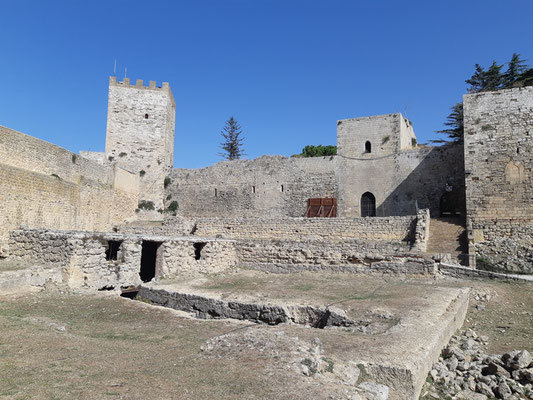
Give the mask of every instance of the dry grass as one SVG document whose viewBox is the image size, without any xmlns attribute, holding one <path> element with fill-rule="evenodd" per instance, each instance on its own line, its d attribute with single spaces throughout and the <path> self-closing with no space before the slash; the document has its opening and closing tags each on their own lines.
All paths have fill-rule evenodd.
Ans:
<svg viewBox="0 0 533 400">
<path fill-rule="evenodd" d="M 132 301 L 107 294 L 91 295 L 66 295 L 51 290 L 40 293 L 0 297 L 0 399 L 143 399 L 147 398 L 160 399 L 290 399 L 329 398 L 323 387 L 311 379 L 286 368 L 283 357 L 258 357 L 257 351 L 244 351 L 233 358 L 206 357 L 200 348 L 208 339 L 239 329 L 279 329 L 275 328 L 246 328 L 248 323 L 225 321 L 204 321 L 187 318 L 177 312 Z M 360 305 L 381 305 L 405 307 L 410 298 L 422 297 L 436 286 L 471 286 L 477 290 L 488 290 L 496 294 L 481 312 L 475 308 L 476 302 L 471 305 L 465 325 L 490 337 L 490 352 L 501 352 L 517 348 L 532 351 L 533 297 L 532 285 L 479 281 L 455 281 L 379 278 L 340 274 L 262 275 L 253 272 L 227 276 L 211 276 L 208 280 L 188 282 L 199 290 L 249 298 L 320 304 L 339 304 L 355 310 Z M 309 328 L 293 327 L 284 329 L 292 335 L 304 338 L 314 334 Z M 332 334 L 321 330 L 325 344 Z M 335 340 L 342 340 L 347 335 L 338 333 Z"/>
</svg>

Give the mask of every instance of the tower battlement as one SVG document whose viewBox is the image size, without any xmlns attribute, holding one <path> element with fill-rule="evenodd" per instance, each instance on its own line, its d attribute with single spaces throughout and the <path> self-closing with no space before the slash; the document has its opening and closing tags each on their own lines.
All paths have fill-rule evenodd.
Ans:
<svg viewBox="0 0 533 400">
<path fill-rule="evenodd" d="M 162 91 L 167 91 L 170 95 L 171 100 L 173 105 L 175 105 L 174 99 L 171 91 L 169 82 L 162 82 L 162 86 L 157 86 L 157 81 L 149 81 L 148 87 L 144 85 L 144 81 L 141 79 L 137 79 L 134 85 L 129 78 L 125 78 L 124 77 L 122 81 L 118 81 L 116 76 L 109 76 L 109 86 L 116 86 L 126 88 L 151 90 Z"/>
</svg>

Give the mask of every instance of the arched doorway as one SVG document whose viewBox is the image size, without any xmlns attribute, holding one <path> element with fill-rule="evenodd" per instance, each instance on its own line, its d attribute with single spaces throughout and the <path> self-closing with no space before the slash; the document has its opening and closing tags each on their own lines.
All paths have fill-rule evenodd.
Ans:
<svg viewBox="0 0 533 400">
<path fill-rule="evenodd" d="M 372 193 L 368 192 L 366 192 L 362 195 L 361 200 L 361 217 L 372 217 L 376 216 L 376 202 L 375 197 Z"/>
</svg>

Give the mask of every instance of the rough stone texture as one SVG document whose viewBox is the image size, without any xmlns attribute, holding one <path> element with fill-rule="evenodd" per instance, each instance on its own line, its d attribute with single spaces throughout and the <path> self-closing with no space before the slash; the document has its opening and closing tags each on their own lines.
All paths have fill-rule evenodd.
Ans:
<svg viewBox="0 0 533 400">
<path fill-rule="evenodd" d="M 264 156 L 254 160 L 239 160 L 222 162 L 206 168 L 193 170 L 175 169 L 171 175 L 172 181 L 166 190 L 167 205 L 176 200 L 179 205 L 179 214 L 189 218 L 198 217 L 277 217 L 282 216 L 299 217 L 305 215 L 308 198 L 333 197 L 338 198 L 338 217 L 360 217 L 360 201 L 363 193 L 370 192 L 376 197 L 377 215 L 382 216 L 415 214 L 418 208 L 429 208 L 432 215 L 440 215 L 440 198 L 451 191 L 457 198 L 459 209 L 464 210 L 463 148 L 459 145 L 447 145 L 439 147 L 413 147 L 414 135 L 411 124 L 399 114 L 386 115 L 338 121 L 338 156 L 310 158 L 288 158 L 280 156 Z M 365 144 L 367 140 L 372 142 L 372 153 L 365 153 Z"/>
<path fill-rule="evenodd" d="M 158 254 L 155 273 L 157 278 L 183 273 L 216 272 L 232 267 L 236 264 L 236 255 L 233 241 L 196 238 L 184 238 L 142 235 L 127 235 L 114 233 L 36 230 L 12 230 L 10 237 L 10 260 L 14 262 L 23 262 L 41 265 L 55 265 L 57 269 L 62 271 L 63 281 L 73 288 L 88 288 L 97 289 L 135 286 L 140 284 L 141 250 L 143 241 L 161 242 L 161 250 Z M 106 251 L 108 247 L 108 241 L 122 241 L 118 253 L 117 260 L 106 260 Z M 198 256 L 195 252 L 195 243 L 205 244 L 200 250 Z"/>
<path fill-rule="evenodd" d="M 129 78 L 124 78 L 124 82 L 117 82 L 116 77 L 110 77 L 109 88 L 106 146 L 106 159 L 140 175 L 140 187 L 139 200 L 153 201 L 156 209 L 163 209 L 164 180 L 167 174 L 173 166 L 174 137 L 175 125 L 175 103 L 169 84 L 165 82 L 161 88 L 156 87 L 156 83 L 152 81 L 148 87 L 143 86 L 143 80 L 137 80 L 136 85 L 130 85 Z M 141 212 L 139 216 L 148 218 L 161 217 L 156 212 L 148 213 Z"/>
<path fill-rule="evenodd" d="M 363 218 L 204 218 L 195 220 L 196 229 L 194 231 L 194 235 L 209 237 L 222 237 L 236 239 L 261 239 L 301 241 L 312 240 L 324 240 L 330 242 L 338 242 L 353 239 L 372 241 L 380 241 L 403 242 L 410 245 L 414 238 L 417 221 L 417 216 L 407 216 L 403 217 Z M 165 225 L 172 226 L 174 220 L 170 218 L 165 221 Z M 182 227 L 182 221 L 178 220 L 178 228 Z"/>
<path fill-rule="evenodd" d="M 533 166 L 533 142 L 531 135 L 533 128 L 533 87 L 525 87 L 498 91 L 464 95 L 466 195 L 470 253 L 476 253 L 478 261 L 510 271 L 533 273 L 533 182 L 532 178 Z"/>
<path fill-rule="evenodd" d="M 194 239 L 190 238 L 189 240 L 173 241 L 164 242 L 163 245 L 164 250 L 163 255 L 162 276 L 175 276 L 184 273 L 210 273 L 221 272 L 236 265 L 237 256 L 234 242 L 225 240 L 210 240 Z M 200 252 L 200 258 L 196 258 L 194 243 L 199 243 L 203 246 Z"/>
<path fill-rule="evenodd" d="M 85 159 L 59 147 L 10 129 L 0 127 L 0 202 L 2 206 L 0 213 L 0 247 L 6 245 L 9 230 L 18 228 L 22 224 L 37 228 L 43 227 L 61 229 L 109 230 L 114 224 L 134 219 L 138 189 L 138 177 L 118 167 L 104 167 Z"/>
<path fill-rule="evenodd" d="M 485 353 L 484 347 L 487 343 L 488 338 L 478 336 L 476 332 L 468 329 L 459 335 L 452 337 L 447 347 L 443 350 L 438 362 L 434 364 L 429 374 L 427 382 L 423 390 L 427 394 L 424 398 L 486 399 L 493 398 L 514 400 L 523 399 L 533 399 L 533 367 L 531 355 L 526 350 L 509 352 L 502 355 L 489 355 Z"/>
<path fill-rule="evenodd" d="M 399 113 L 337 121 L 337 136 L 339 161 L 336 173 L 339 196 L 339 216 L 360 216 L 360 204 L 362 195 L 368 191 L 376 197 L 376 212 L 378 216 L 415 214 L 418 208 L 429 208 L 432 215 L 438 216 L 440 212 L 440 199 L 446 193 L 452 192 L 457 199 L 459 209 L 464 209 L 464 196 L 463 153 L 461 145 L 448 145 L 437 147 L 417 147 L 411 123 Z M 365 152 L 365 144 L 368 140 L 373 150 L 369 153 Z"/>
<path fill-rule="evenodd" d="M 334 157 L 302 158 L 288 158 L 281 156 L 265 156 L 252 160 L 225 161 L 203 169 L 174 169 L 170 176 L 172 181 L 166 190 L 167 205 L 173 201 L 177 201 L 179 205 L 178 213 L 188 218 L 201 217 L 277 217 L 285 216 L 296 217 L 305 216 L 308 198 L 337 197 L 337 187 L 334 173 L 336 162 Z"/>
</svg>

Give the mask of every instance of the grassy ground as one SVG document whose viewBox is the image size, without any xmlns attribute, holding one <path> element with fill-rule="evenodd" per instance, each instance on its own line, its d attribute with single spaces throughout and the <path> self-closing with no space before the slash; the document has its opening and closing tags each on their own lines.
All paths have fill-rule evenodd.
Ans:
<svg viewBox="0 0 533 400">
<path fill-rule="evenodd" d="M 53 289 L 42 293 L 0 296 L 0 399 L 143 399 L 147 398 L 162 399 L 292 399 L 327 398 L 324 387 L 286 367 L 284 355 L 273 350 L 267 358 L 254 343 L 249 352 L 229 353 L 228 357 L 208 356 L 200 348 L 207 340 L 241 329 L 256 329 L 254 325 L 242 322 L 220 321 L 204 321 L 187 318 L 171 310 L 155 307 L 107 294 L 91 295 L 62 294 Z M 532 330 L 533 324 L 533 285 L 529 285 L 484 281 L 404 280 L 376 278 L 343 274 L 268 275 L 245 273 L 231 276 L 215 275 L 206 280 L 191 282 L 196 288 L 206 291 L 282 301 L 348 305 L 367 304 L 378 305 L 394 296 L 422 296 L 436 286 L 471 286 L 476 291 L 493 295 L 489 302 L 472 301 L 465 324 L 491 339 L 489 351 L 496 352 L 523 348 L 533 352 Z M 310 328 L 292 328 L 292 334 L 301 338 L 311 335 Z M 477 303 L 486 306 L 483 310 L 476 308 Z"/>
</svg>

